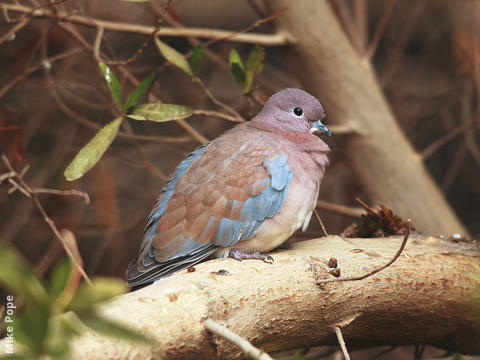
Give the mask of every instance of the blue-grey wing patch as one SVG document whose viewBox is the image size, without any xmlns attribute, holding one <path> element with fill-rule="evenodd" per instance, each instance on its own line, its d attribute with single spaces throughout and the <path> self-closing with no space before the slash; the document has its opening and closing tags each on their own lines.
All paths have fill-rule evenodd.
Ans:
<svg viewBox="0 0 480 360">
<path fill-rule="evenodd" d="M 281 208 L 285 200 L 293 175 L 285 155 L 279 154 L 273 160 L 263 159 L 263 165 L 267 171 L 269 178 L 266 179 L 269 183 L 267 187 L 260 193 L 247 199 L 243 205 L 239 219 L 233 219 L 223 218 L 214 237 L 214 244 L 223 247 L 231 246 L 242 240 L 246 240 L 252 237 L 265 219 L 273 217 Z"/>
</svg>

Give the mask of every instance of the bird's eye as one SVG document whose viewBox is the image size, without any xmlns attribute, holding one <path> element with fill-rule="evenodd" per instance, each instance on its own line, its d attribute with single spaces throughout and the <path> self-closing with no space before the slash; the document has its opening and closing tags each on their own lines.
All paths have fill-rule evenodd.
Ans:
<svg viewBox="0 0 480 360">
<path fill-rule="evenodd" d="M 303 115 L 303 111 L 302 108 L 299 107 L 295 107 L 293 111 L 296 116 L 301 116 Z"/>
</svg>

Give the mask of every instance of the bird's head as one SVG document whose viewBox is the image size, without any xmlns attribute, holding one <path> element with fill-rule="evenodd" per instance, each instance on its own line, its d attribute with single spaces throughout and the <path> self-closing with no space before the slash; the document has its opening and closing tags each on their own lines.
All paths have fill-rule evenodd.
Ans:
<svg viewBox="0 0 480 360">
<path fill-rule="evenodd" d="M 286 131 L 298 133 L 309 133 L 311 134 L 320 132 L 331 136 L 331 132 L 322 122 L 325 116 L 324 110 L 321 104 L 315 97 L 300 89 L 289 88 L 281 91 L 271 96 L 264 106 L 262 110 L 252 121 L 260 125 L 266 129 Z"/>
</svg>

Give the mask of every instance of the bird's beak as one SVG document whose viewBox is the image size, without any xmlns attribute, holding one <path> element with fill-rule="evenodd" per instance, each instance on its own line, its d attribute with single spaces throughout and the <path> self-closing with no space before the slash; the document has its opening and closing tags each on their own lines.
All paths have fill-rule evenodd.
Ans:
<svg viewBox="0 0 480 360">
<path fill-rule="evenodd" d="M 316 120 L 318 121 L 313 122 L 313 126 L 310 130 L 310 134 L 311 132 L 312 134 L 317 132 L 320 131 L 324 133 L 329 136 L 331 136 L 331 132 L 320 120 Z"/>
</svg>

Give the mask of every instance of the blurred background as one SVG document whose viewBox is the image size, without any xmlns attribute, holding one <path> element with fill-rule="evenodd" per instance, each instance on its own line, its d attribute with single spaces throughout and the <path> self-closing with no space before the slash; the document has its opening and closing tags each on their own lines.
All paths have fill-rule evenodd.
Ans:
<svg viewBox="0 0 480 360">
<path fill-rule="evenodd" d="M 75 196 L 39 195 L 41 203 L 58 228 L 67 228 L 74 232 L 88 275 L 102 274 L 123 277 L 127 264 L 137 253 L 147 216 L 166 179 L 181 160 L 200 144 L 175 122 L 159 123 L 130 121 L 97 165 L 79 180 L 70 183 L 64 179 L 63 172 L 80 148 L 104 125 L 115 117 L 114 102 L 100 71 L 94 48 L 98 35 L 96 27 L 57 21 L 50 18 L 32 18 L 12 34 L 12 22 L 22 14 L 29 14 L 25 12 L 4 12 L 0 21 L 0 150 L 18 171 L 28 164 L 25 180 L 31 187 L 86 191 L 92 201 L 88 204 Z M 480 235 L 480 178 L 479 107 L 480 81 L 479 2 L 473 1 L 437 0 L 335 0 L 331 5 L 355 48 L 359 50 L 375 41 L 371 62 L 378 80 L 401 127 L 409 140 L 424 159 L 427 168 L 460 219 L 475 239 Z M 269 16 L 261 2 L 253 1 L 176 0 L 135 3 L 116 0 L 90 1 L 59 1 L 56 8 L 74 15 L 153 26 L 178 26 L 212 28 L 236 31 L 248 29 L 258 20 Z M 98 55 L 107 62 L 120 81 L 125 93 L 133 89 L 129 75 L 141 79 L 152 71 L 158 74 L 150 90 L 155 98 L 167 103 L 188 105 L 198 109 L 218 109 L 199 86 L 177 68 L 165 65 L 165 61 L 147 35 L 105 30 Z M 251 118 L 271 94 L 286 87 L 303 87 L 284 59 L 284 47 L 267 45 L 264 71 L 255 78 L 255 101 L 245 97 L 228 68 L 228 53 L 235 48 L 245 60 L 254 45 L 225 40 L 209 45 L 212 54 L 202 62 L 198 75 L 215 98 L 232 107 L 245 118 Z M 9 194 L 6 181 L 0 188 L 0 241 L 14 246 L 27 258 L 40 275 L 47 273 L 65 253 L 31 200 L 17 191 Z M 332 148 L 331 161 L 319 195 L 321 200 L 354 208 L 340 211 L 327 210 L 328 205 L 318 210 L 330 234 L 339 233 L 355 220 L 356 196 L 369 204 L 369 199 L 349 168 L 335 135 L 326 140 Z M 196 115 L 186 120 L 198 133 L 212 140 L 235 124 L 224 119 Z M 164 37 L 164 41 L 182 53 L 187 53 L 200 40 L 183 37 Z M 313 220 L 306 234 L 295 234 L 300 239 L 322 236 L 318 223 Z M 260 33 L 274 33 L 273 25 L 268 21 L 251 31 Z M 22 5 L 35 8 L 40 5 L 35 1 L 23 0 Z M 143 98 L 144 102 L 156 100 L 151 95 Z M 0 163 L 0 174 L 8 170 Z M 0 5 L 17 3 L 1 0 Z"/>
</svg>

